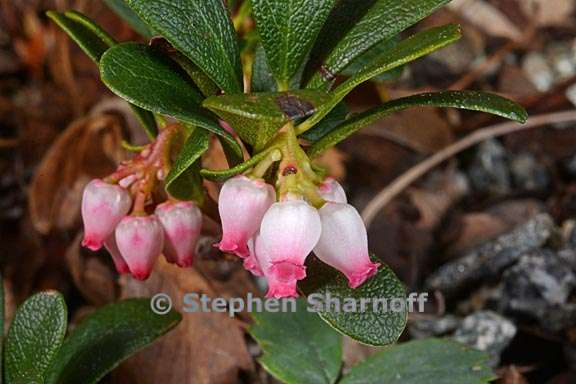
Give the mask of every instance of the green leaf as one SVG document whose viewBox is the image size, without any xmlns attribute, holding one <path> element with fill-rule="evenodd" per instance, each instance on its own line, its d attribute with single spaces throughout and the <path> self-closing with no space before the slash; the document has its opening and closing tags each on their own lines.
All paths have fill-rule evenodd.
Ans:
<svg viewBox="0 0 576 384">
<path fill-rule="evenodd" d="M 332 95 L 332 100 L 321 107 L 317 113 L 298 127 L 297 132 L 304 132 L 316 124 L 336 105 L 356 87 L 367 80 L 417 59 L 454 42 L 459 39 L 461 34 L 459 25 L 450 24 L 443 26 L 434 28 L 420 32 L 402 41 L 379 60 L 365 67 L 354 76 L 346 80 L 335 89 Z"/>
<path fill-rule="evenodd" d="M 301 66 L 303 61 L 309 52 L 336 0 L 286 0 L 282 1 L 268 0 L 251 0 L 256 25 L 271 69 L 280 84 L 284 84 L 284 89 L 288 88 L 289 81 Z"/>
<path fill-rule="evenodd" d="M 350 118 L 311 146 L 307 151 L 310 156 L 315 156 L 345 139 L 360 129 L 376 121 L 381 118 L 401 110 L 413 107 L 449 107 L 486 112 L 523 123 L 527 120 L 527 113 L 521 106 L 510 100 L 494 94 L 475 91 L 447 91 L 434 93 L 424 93 L 394 100 L 354 116 Z"/>
<path fill-rule="evenodd" d="M 487 364 L 489 358 L 486 353 L 475 350 L 451 340 L 433 339 L 427 339 L 410 342 L 387 348 L 371 356 L 351 369 L 348 375 L 341 380 L 340 384 L 426 384 L 430 383 L 439 384 L 484 384 L 496 378 Z"/>
<path fill-rule="evenodd" d="M 342 75 L 349 76 L 354 76 L 364 68 L 374 62 L 382 60 L 384 56 L 388 55 L 388 52 L 396 46 L 399 40 L 397 36 L 390 39 L 378 43 L 351 62 L 341 73 Z M 381 82 L 384 81 L 389 81 L 398 79 L 402 74 L 404 70 L 404 66 L 400 66 L 374 77 L 372 80 Z"/>
<path fill-rule="evenodd" d="M 235 32 L 223 0 L 190 0 L 168 1 L 127 0 L 128 6 L 140 16 L 151 28 L 159 33 L 164 37 L 178 50 L 190 59 L 200 68 L 222 89 L 228 93 L 237 93 L 242 92 L 242 74 L 238 46 Z"/>
<path fill-rule="evenodd" d="M 55 362 L 51 367 L 45 384 L 95 384 L 128 357 L 149 344 L 176 326 L 181 321 L 181 315 L 173 310 L 164 315 L 156 314 L 150 310 L 150 299 L 129 299 L 105 306 L 97 310 L 78 325 L 62 346 Z"/>
<path fill-rule="evenodd" d="M 451 0 L 388 0 L 366 1 L 365 5 L 353 0 L 343 0 L 335 11 L 334 20 L 330 17 L 326 27 L 322 32 L 315 47 L 311 62 L 322 68 L 314 76 L 309 84 L 309 88 L 317 88 L 331 83 L 335 75 L 339 73 L 358 57 L 375 45 L 391 38 L 430 14 Z M 340 39 L 341 34 L 336 29 L 343 29 L 345 35 Z M 362 19 L 355 23 L 354 17 Z M 352 17 L 347 16 L 352 12 Z M 372 4 L 367 10 L 368 4 Z M 335 40 L 338 44 L 332 44 Z M 345 19 L 353 19 L 349 21 Z"/>
<path fill-rule="evenodd" d="M 248 160 L 231 168 L 223 170 L 216 170 L 202 169 L 200 172 L 203 177 L 209 180 L 213 181 L 222 182 L 247 170 L 253 167 L 268 156 L 273 150 L 277 148 L 271 147 L 255 155 Z"/>
<path fill-rule="evenodd" d="M 206 130 L 199 129 L 195 129 L 187 139 L 180 153 L 165 180 L 165 187 L 168 193 L 180 200 L 193 200 L 201 205 L 204 197 L 202 183 L 202 179 L 199 174 L 200 166 L 199 166 L 201 155 L 209 149 L 209 136 Z"/>
<path fill-rule="evenodd" d="M 201 108 L 199 104 L 203 97 L 196 89 L 186 74 L 169 58 L 142 44 L 134 43 L 122 43 L 111 48 L 102 56 L 100 67 L 102 81 L 115 93 L 126 100 L 143 108 L 154 112 L 172 116 L 180 120 L 205 129 L 221 136 L 231 144 L 238 154 L 242 153 L 239 145 L 231 135 L 218 125 L 208 111 Z"/>
<path fill-rule="evenodd" d="M 251 92 L 277 92 L 277 85 L 267 60 L 265 51 L 261 44 L 256 47 L 254 55 L 254 59 L 252 67 L 252 73 Z"/>
<path fill-rule="evenodd" d="M 321 262 L 316 257 L 310 257 L 307 266 L 307 273 L 308 277 L 299 284 L 299 288 L 308 296 L 308 300 L 324 305 L 324 310 L 319 311 L 320 316 L 334 328 L 339 331 L 362 343 L 377 346 L 387 345 L 396 341 L 403 331 L 407 320 L 406 306 L 395 311 L 390 308 L 386 309 L 373 302 L 361 310 L 361 300 L 386 299 L 390 307 L 401 301 L 406 304 L 406 295 L 404 287 L 389 267 L 384 265 L 380 267 L 378 273 L 356 289 L 349 288 L 346 279 L 343 274 Z M 357 311 L 341 311 L 329 310 L 326 306 L 328 296 L 334 299 L 339 299 L 343 304 L 346 300 L 354 299 L 357 306 Z"/>
<path fill-rule="evenodd" d="M 63 342 L 67 326 L 67 310 L 65 302 L 61 294 L 54 291 L 48 291 L 35 294 L 26 300 L 17 311 L 8 332 L 5 343 L 4 359 L 5 365 L 5 378 L 7 384 L 18 384 L 43 383 L 45 374 L 50 365 L 53 361 Z"/>
<path fill-rule="evenodd" d="M 337 127 L 345 121 L 348 114 L 348 108 L 344 102 L 341 102 L 335 106 L 319 123 L 309 130 L 303 133 L 300 137 L 313 143 L 334 130 Z"/>
<path fill-rule="evenodd" d="M 62 13 L 52 11 L 48 11 L 47 16 L 51 19 L 74 40 L 83 51 L 94 61 L 98 63 L 103 53 L 112 46 L 116 45 L 116 41 L 105 31 L 91 20 L 77 11 L 69 11 Z"/>
<path fill-rule="evenodd" d="M 211 110 L 230 124 L 243 140 L 254 147 L 257 152 L 264 147 L 280 128 L 290 121 L 309 116 L 315 112 L 319 106 L 327 102 L 330 98 L 326 93 L 314 90 L 298 90 L 289 92 L 271 93 L 238 94 L 215 96 L 208 98 L 204 101 L 203 106 Z"/>
<path fill-rule="evenodd" d="M 342 355 L 342 337 L 328 326 L 314 313 L 307 310 L 306 300 L 300 299 L 291 302 L 297 304 L 294 312 L 289 301 L 283 301 L 287 306 L 288 311 L 275 313 L 270 311 L 252 314 L 256 323 L 250 328 L 250 334 L 260 345 L 263 351 L 263 356 L 258 360 L 273 376 L 284 383 L 293 384 L 330 384 L 335 382 L 340 370 Z"/>
<path fill-rule="evenodd" d="M 144 37 L 148 39 L 152 38 L 154 35 L 153 31 L 140 19 L 140 17 L 129 8 L 124 0 L 104 0 L 108 7 L 112 10 L 125 21 L 137 32 Z"/>
<path fill-rule="evenodd" d="M 181 66 L 194 82 L 203 95 L 207 97 L 217 94 L 219 90 L 218 86 L 197 66 L 185 56 L 178 52 L 176 52 L 171 55 L 171 58 L 175 61 Z"/>
<path fill-rule="evenodd" d="M 3 382 L 3 374 L 4 376 L 3 369 L 3 349 L 4 333 L 5 309 L 4 286 L 3 277 L 0 272 L 0 384 L 4 383 Z"/>
<path fill-rule="evenodd" d="M 50 18 L 76 42 L 83 51 L 97 64 L 98 64 L 104 52 L 118 43 L 112 37 L 99 26 L 86 16 L 76 11 L 68 11 L 64 13 L 59 13 L 52 11 L 48 11 L 46 15 Z M 150 112 L 131 104 L 131 108 L 150 138 L 156 137 L 157 132 L 157 128 L 154 115 Z"/>
</svg>

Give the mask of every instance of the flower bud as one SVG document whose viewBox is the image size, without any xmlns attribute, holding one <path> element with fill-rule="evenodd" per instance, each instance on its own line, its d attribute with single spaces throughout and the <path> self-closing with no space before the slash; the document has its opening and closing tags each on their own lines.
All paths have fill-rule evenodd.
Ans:
<svg viewBox="0 0 576 384">
<path fill-rule="evenodd" d="M 267 296 L 276 298 L 297 296 L 296 287 L 297 281 L 303 279 L 306 275 L 304 263 L 306 258 L 319 240 L 321 232 L 321 223 L 318 211 L 303 200 L 290 200 L 273 204 L 265 214 L 262 221 L 259 235 L 255 245 L 256 253 L 264 274 L 268 280 L 269 288 Z"/>
<path fill-rule="evenodd" d="M 163 227 L 164 233 L 164 248 L 163 252 L 168 262 L 176 264 L 181 267 L 188 267 L 192 265 L 198 238 L 200 234 L 202 221 L 202 214 L 199 208 L 193 202 L 179 202 L 175 203 L 167 202 L 160 205 L 156 208 L 155 213 Z"/>
<path fill-rule="evenodd" d="M 84 227 L 84 237 L 82 245 L 94 251 L 100 249 L 107 238 L 113 233 L 116 226 L 119 222 L 128 212 L 131 206 L 131 198 L 128 192 L 119 186 L 110 184 L 98 179 L 89 182 L 84 189 L 81 210 Z"/>
<path fill-rule="evenodd" d="M 131 273 L 136 279 L 143 280 L 148 278 L 155 262 L 158 257 L 162 252 L 164 236 L 161 224 L 154 214 L 149 216 L 128 216 L 121 220 L 116 229 L 115 234 L 116 243 L 121 254 L 128 265 Z"/>
<path fill-rule="evenodd" d="M 123 258 L 119 251 L 116 243 L 115 234 L 113 233 L 108 237 L 104 243 L 104 246 L 111 256 L 114 263 L 116 269 L 119 274 L 126 274 L 130 273 L 129 267 L 126 262 Z"/>
<path fill-rule="evenodd" d="M 249 252 L 247 242 L 256 232 L 260 225 L 262 218 L 275 199 L 275 192 L 272 186 L 267 184 L 262 181 L 251 179 L 245 176 L 237 176 L 227 181 L 223 186 L 220 192 L 218 206 L 222 224 L 223 236 L 222 241 L 218 244 L 220 251 L 234 253 L 241 257 L 249 257 Z"/>
<path fill-rule="evenodd" d="M 347 203 L 347 199 L 346 194 L 342 186 L 333 178 L 329 178 L 331 177 L 325 179 L 323 183 L 318 187 L 318 192 L 321 197 L 326 201 L 342 203 Z"/>
<path fill-rule="evenodd" d="M 319 210 L 322 224 L 322 233 L 320 239 L 314 249 L 314 253 L 320 260 L 345 274 L 352 289 L 361 285 L 365 280 L 374 275 L 377 271 L 379 264 L 370 261 L 368 249 L 367 232 L 361 217 L 355 208 L 349 204 L 328 202 Z"/>
</svg>

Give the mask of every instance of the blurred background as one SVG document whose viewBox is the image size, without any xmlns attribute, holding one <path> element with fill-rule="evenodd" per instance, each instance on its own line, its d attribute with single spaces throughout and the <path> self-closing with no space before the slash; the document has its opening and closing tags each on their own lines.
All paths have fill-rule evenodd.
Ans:
<svg viewBox="0 0 576 384">
<path fill-rule="evenodd" d="M 362 110 L 394 98 L 428 90 L 479 89 L 496 92 L 520 102 L 532 116 L 543 115 L 543 125 L 486 141 L 456 155 L 421 178 L 377 213 L 368 230 L 372 251 L 393 268 L 409 290 L 430 292 L 432 299 L 425 314 L 411 314 L 403 339 L 447 336 L 489 352 L 500 383 L 576 383 L 576 0 L 456 0 L 414 28 L 453 22 L 463 24 L 462 40 L 409 66 L 395 76 L 363 85 L 348 98 L 354 110 Z M 216 225 L 208 226 L 195 267 L 184 271 L 160 262 L 151 279 L 144 283 L 117 276 L 106 252 L 94 253 L 79 248 L 80 232 L 79 204 L 82 188 L 90 179 L 110 173 L 125 155 L 121 139 L 136 143 L 145 140 L 126 104 L 101 85 L 95 65 L 45 17 L 45 10 L 76 9 L 90 16 L 120 41 L 142 39 L 100 0 L 0 0 L 0 267 L 5 275 L 8 315 L 33 291 L 56 288 L 65 294 L 73 323 L 96 307 L 123 297 L 152 295 L 157 292 L 199 292 L 227 297 L 240 297 L 258 288 L 236 260 L 217 255 L 211 246 L 219 234 Z M 361 210 L 413 166 L 477 130 L 489 128 L 502 121 L 486 114 L 420 108 L 385 118 L 328 152 L 321 160 L 347 189 L 351 202 Z M 275 383 L 255 362 L 260 350 L 244 331 L 251 321 L 247 313 L 233 320 L 222 314 L 203 313 L 185 317 L 180 326 L 157 343 L 129 360 L 105 380 L 112 383 Z M 344 357 L 347 368 L 373 353 L 375 349 L 346 340 Z M 573 122 L 555 124 L 551 112 L 574 112 Z M 209 156 L 207 167 L 220 168 L 225 163 L 218 153 Z"/>
</svg>

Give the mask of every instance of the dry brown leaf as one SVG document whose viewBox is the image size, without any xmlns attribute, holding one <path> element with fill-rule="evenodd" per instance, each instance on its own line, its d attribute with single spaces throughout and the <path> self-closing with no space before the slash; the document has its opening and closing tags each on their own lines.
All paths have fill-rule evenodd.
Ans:
<svg viewBox="0 0 576 384">
<path fill-rule="evenodd" d="M 129 384 L 133 383 L 142 384 L 236 384 L 240 371 L 250 371 L 254 369 L 252 359 L 247 349 L 242 329 L 238 325 L 238 321 L 231 318 L 225 313 L 184 313 L 182 321 L 177 328 L 164 336 L 150 347 L 142 351 L 123 364 L 113 375 L 113 383 Z M 204 293 L 212 297 L 221 296 L 214 289 L 210 281 L 206 279 L 195 269 L 180 269 L 161 260 L 149 280 L 145 282 L 139 282 L 130 278 L 122 281 L 122 297 L 136 297 L 151 296 L 160 292 L 170 295 L 177 309 L 185 293 Z"/>
<path fill-rule="evenodd" d="M 447 6 L 459 14 L 477 27 L 490 35 L 497 37 L 502 37 L 519 42 L 522 38 L 522 31 L 513 23 L 498 9 L 492 5 L 482 0 L 454 0 Z"/>
<path fill-rule="evenodd" d="M 574 18 L 573 14 L 576 8 L 576 1 L 572 0 L 522 0 L 518 2 L 525 14 L 533 17 L 537 26 L 555 26 L 574 25 Z"/>
<path fill-rule="evenodd" d="M 111 265 L 107 265 L 102 258 L 80 246 L 82 235 L 80 232 L 69 247 L 66 253 L 66 259 L 69 271 L 76 286 L 86 300 L 93 305 L 100 306 L 115 301 L 117 297 L 117 287 L 115 283 L 115 275 L 112 270 Z"/>
<path fill-rule="evenodd" d="M 65 229 L 73 227 L 78 221 L 81 193 L 84 186 L 90 179 L 103 176 L 113 171 L 116 163 L 120 161 L 123 155 L 121 148 L 121 134 L 122 128 L 118 117 L 108 114 L 104 114 L 85 117 L 74 122 L 57 138 L 47 152 L 37 169 L 30 187 L 29 198 L 29 208 L 32 220 L 37 231 L 46 235 L 54 227 Z"/>
<path fill-rule="evenodd" d="M 427 154 L 433 153 L 452 143 L 454 138 L 450 127 L 444 119 L 440 116 L 436 110 L 428 108 L 418 108 L 407 111 L 402 111 L 380 120 L 376 123 L 362 130 L 361 133 L 385 138 L 393 142 L 412 149 L 420 153 Z"/>
</svg>

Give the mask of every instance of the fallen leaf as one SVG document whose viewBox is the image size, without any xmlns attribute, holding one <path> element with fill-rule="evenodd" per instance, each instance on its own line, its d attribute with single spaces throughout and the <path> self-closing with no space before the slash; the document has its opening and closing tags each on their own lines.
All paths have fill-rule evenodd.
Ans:
<svg viewBox="0 0 576 384">
<path fill-rule="evenodd" d="M 455 0 L 447 5 L 452 10 L 456 12 L 480 29 L 492 36 L 507 38 L 511 40 L 518 41 L 522 40 L 522 31 L 513 23 L 498 9 L 492 5 L 486 2 L 478 0 Z"/>
<path fill-rule="evenodd" d="M 70 229 L 78 223 L 81 192 L 84 186 L 90 179 L 103 176 L 113 171 L 116 165 L 123 157 L 123 152 L 121 148 L 122 128 L 119 118 L 110 114 L 88 116 L 73 122 L 56 140 L 49 149 L 37 169 L 30 186 L 29 199 L 29 209 L 34 226 L 39 233 L 48 234 L 55 227 L 61 229 Z"/>
<path fill-rule="evenodd" d="M 66 259 L 68 268 L 75 285 L 81 293 L 84 298 L 92 305 L 99 306 L 115 301 L 117 297 L 117 287 L 115 283 L 115 275 L 113 271 L 112 263 L 105 263 L 102 254 L 107 252 L 103 250 L 98 253 L 91 252 L 80 246 L 82 233 L 79 233 L 69 247 L 66 253 Z M 104 257 L 110 257 L 106 254 Z"/>
<path fill-rule="evenodd" d="M 234 384 L 239 382 L 240 371 L 252 371 L 254 367 L 244 339 L 244 333 L 237 320 L 231 318 L 225 313 L 198 313 L 183 313 L 183 320 L 176 328 L 149 347 L 131 358 L 119 367 L 113 374 L 112 382 L 120 384 L 136 383 L 141 384 L 156 383 L 171 384 Z M 180 269 L 161 260 L 157 264 L 152 276 L 145 282 L 140 282 L 127 277 L 121 280 L 123 297 L 149 297 L 161 292 L 169 295 L 172 299 L 175 309 L 181 310 L 183 294 L 188 293 L 206 294 L 213 298 L 221 296 L 197 269 Z"/>
</svg>

